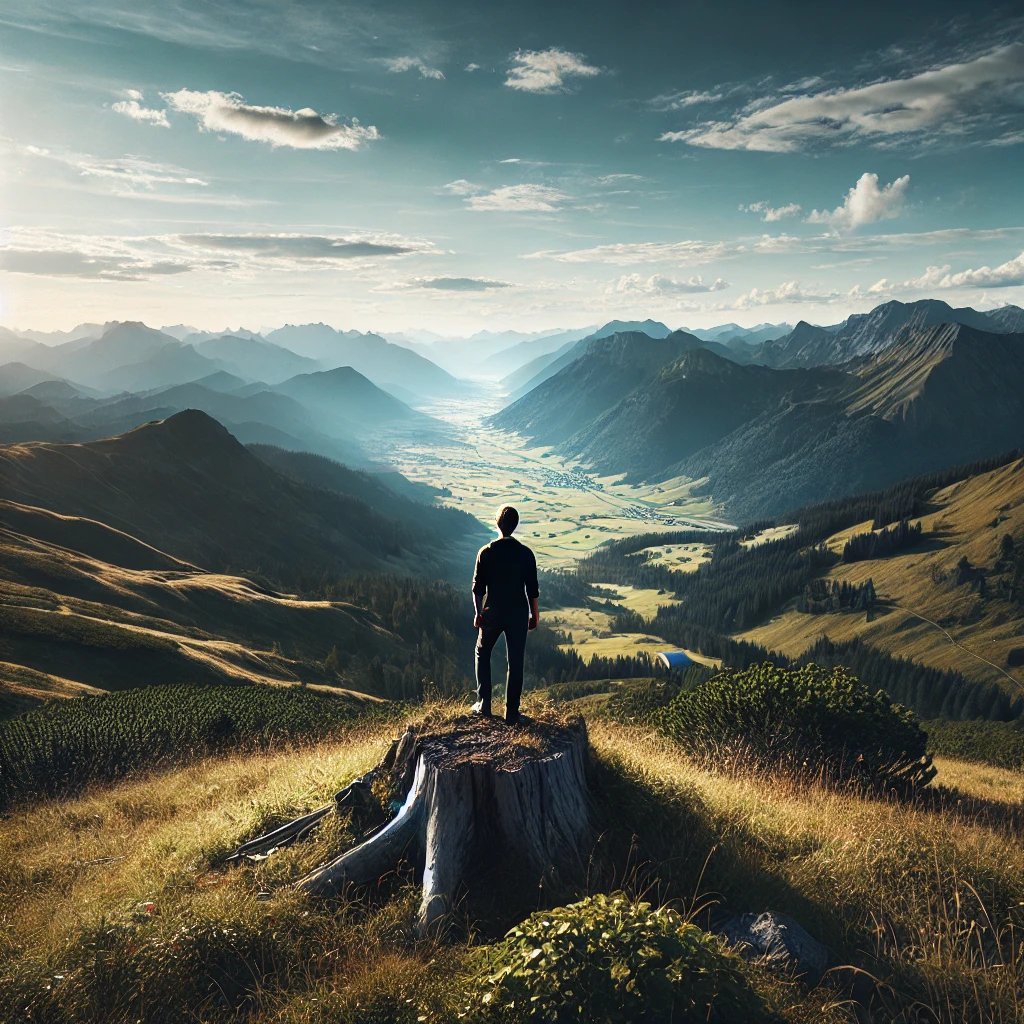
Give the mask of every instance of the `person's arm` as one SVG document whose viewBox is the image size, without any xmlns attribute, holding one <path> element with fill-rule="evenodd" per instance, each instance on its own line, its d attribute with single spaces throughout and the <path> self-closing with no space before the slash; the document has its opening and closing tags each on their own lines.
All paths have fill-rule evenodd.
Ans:
<svg viewBox="0 0 1024 1024">
<path fill-rule="evenodd" d="M 535 630 L 539 622 L 539 590 L 536 560 L 533 552 L 528 549 L 529 557 L 527 561 L 525 587 L 530 604 L 529 630 Z"/>
<path fill-rule="evenodd" d="M 474 608 L 474 628 L 481 628 L 483 624 L 483 604 L 487 586 L 487 578 L 484 554 L 485 549 L 481 549 L 478 555 L 474 572 L 472 588 Z"/>
</svg>

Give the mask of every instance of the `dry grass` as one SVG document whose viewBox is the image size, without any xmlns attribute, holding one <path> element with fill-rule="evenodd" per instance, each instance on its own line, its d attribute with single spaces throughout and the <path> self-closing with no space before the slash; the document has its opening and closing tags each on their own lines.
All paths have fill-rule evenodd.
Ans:
<svg viewBox="0 0 1024 1024">
<path fill-rule="evenodd" d="M 333 820 L 318 837 L 254 866 L 222 868 L 225 852 L 277 823 L 327 802 L 334 791 L 378 761 L 402 724 L 359 726 L 328 741 L 257 754 L 230 755 L 19 810 L 0 819 L 0 1020 L 13 1004 L 34 1007 L 18 1019 L 66 1024 L 235 1019 L 240 1012 L 259 1024 L 447 1021 L 466 972 L 465 945 L 417 942 L 410 937 L 417 896 L 397 878 L 388 883 L 389 898 L 374 905 L 309 903 L 286 884 L 351 841 L 343 820 Z M 628 883 L 656 897 L 712 894 L 729 912 L 770 908 L 790 914 L 849 961 L 858 961 L 886 980 L 876 1007 L 876 1021 L 1010 1022 L 1021 1017 L 1024 970 L 1012 932 L 1024 898 L 1024 850 L 1012 828 L 987 826 L 954 805 L 937 811 L 771 780 L 707 772 L 691 764 L 675 747 L 651 734 L 595 718 L 591 723 L 597 823 L 602 830 L 588 884 L 595 890 Z M 853 1021 L 853 1013 L 828 985 L 808 994 L 793 982 L 756 975 L 758 985 L 787 1021 Z M 1019 801 L 1022 783 L 1010 773 L 943 760 L 939 779 L 983 800 Z M 425 708 L 410 721 L 440 732 L 466 709 L 448 702 Z M 567 713 L 533 701 L 527 713 L 557 726 Z M 212 969 L 227 994 L 197 987 Z M 906 1011 L 915 999 L 931 1007 L 933 1015 Z"/>
<path fill-rule="evenodd" d="M 689 763 L 671 744 L 653 735 L 598 721 L 591 727 L 591 741 L 601 759 L 640 793 L 653 794 L 651 805 L 636 820 L 638 835 L 648 829 L 666 866 L 673 855 L 676 887 L 692 883 L 703 857 L 711 853 L 701 884 L 732 912 L 771 909 L 790 914 L 849 961 L 860 961 L 885 981 L 877 1000 L 891 1012 L 907 1011 L 902 1020 L 934 1020 L 928 1013 L 916 1018 L 907 1008 L 921 1001 L 942 1021 L 1016 1021 L 1024 1011 L 1024 967 L 1017 933 L 1024 919 L 1024 854 L 1018 833 L 977 823 L 955 805 L 938 811 L 785 782 L 707 772 Z M 989 797 L 998 791 L 981 772 L 945 761 L 942 766 L 947 783 L 957 779 Z M 1012 799 L 1020 791 L 1011 787 L 1002 791 Z"/>
</svg>

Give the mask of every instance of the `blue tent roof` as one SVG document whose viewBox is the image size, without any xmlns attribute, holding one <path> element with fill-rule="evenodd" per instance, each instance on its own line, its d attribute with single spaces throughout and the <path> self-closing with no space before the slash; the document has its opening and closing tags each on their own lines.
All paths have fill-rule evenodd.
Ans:
<svg viewBox="0 0 1024 1024">
<path fill-rule="evenodd" d="M 659 652 L 658 657 L 669 670 L 675 670 L 689 666 L 695 663 L 684 651 L 668 651 L 666 652 Z"/>
</svg>

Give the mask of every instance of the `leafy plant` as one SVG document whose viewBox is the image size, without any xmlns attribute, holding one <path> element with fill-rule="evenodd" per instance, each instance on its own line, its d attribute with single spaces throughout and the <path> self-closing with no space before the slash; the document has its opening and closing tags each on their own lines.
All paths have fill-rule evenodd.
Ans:
<svg viewBox="0 0 1024 1024">
<path fill-rule="evenodd" d="M 475 979 L 469 1013 L 479 1019 L 508 1017 L 547 1024 L 568 1024 L 586 1020 L 595 1024 L 641 1024 L 648 1021 L 701 1022 L 716 1020 L 726 1024 L 763 1020 L 762 1001 L 749 986 L 734 957 L 723 952 L 716 940 L 669 908 L 652 909 L 649 904 L 632 902 L 623 893 L 598 894 L 571 905 L 536 913 L 508 932 L 503 941 L 487 949 L 484 969 Z"/>
<path fill-rule="evenodd" d="M 767 770 L 779 769 L 834 782 L 851 782 L 872 787 L 911 791 L 925 786 L 936 774 L 926 753 L 927 738 L 912 712 L 893 702 L 883 690 L 873 691 L 841 666 L 826 668 L 813 664 L 790 670 L 767 662 L 742 671 L 724 670 L 694 690 L 676 695 L 661 714 L 662 729 L 695 755 L 711 763 L 744 764 Z"/>
</svg>

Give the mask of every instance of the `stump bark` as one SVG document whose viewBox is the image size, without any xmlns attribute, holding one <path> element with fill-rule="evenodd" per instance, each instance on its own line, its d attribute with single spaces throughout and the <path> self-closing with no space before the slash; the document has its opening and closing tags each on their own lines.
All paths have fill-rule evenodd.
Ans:
<svg viewBox="0 0 1024 1024">
<path fill-rule="evenodd" d="M 428 728 L 407 731 L 388 754 L 395 772 L 403 775 L 404 802 L 394 817 L 365 841 L 301 879 L 296 885 L 313 896 L 339 895 L 349 887 L 374 883 L 405 858 L 422 865 L 423 894 L 419 917 L 420 932 L 430 931 L 452 908 L 474 867 L 491 858 L 516 865 L 536 878 L 553 882 L 582 863 L 588 843 L 588 797 L 586 779 L 587 735 L 584 720 L 529 723 L 511 729 L 495 719 L 462 718 L 433 732 Z"/>
</svg>

